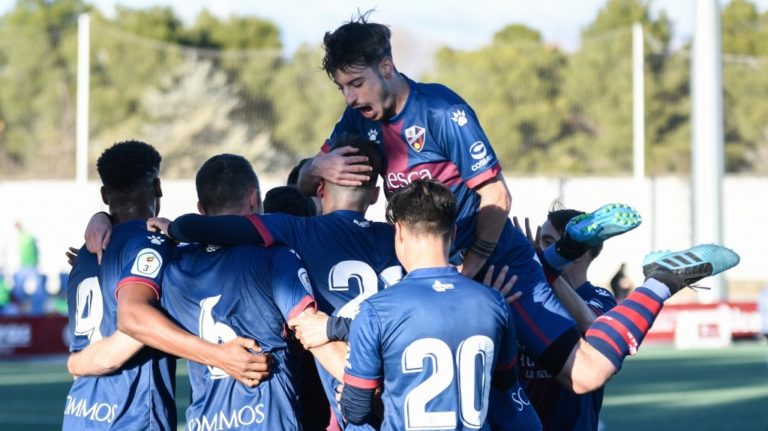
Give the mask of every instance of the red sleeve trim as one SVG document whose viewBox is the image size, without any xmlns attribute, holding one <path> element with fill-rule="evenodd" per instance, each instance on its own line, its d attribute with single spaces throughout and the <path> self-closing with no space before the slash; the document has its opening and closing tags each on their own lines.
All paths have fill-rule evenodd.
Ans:
<svg viewBox="0 0 768 431">
<path fill-rule="evenodd" d="M 497 163 L 496 165 L 476 176 L 470 179 L 465 181 L 466 185 L 471 189 L 475 188 L 481 184 L 495 177 L 499 173 L 501 172 L 501 166 Z"/>
<path fill-rule="evenodd" d="M 606 334 L 602 331 L 597 329 L 590 329 L 586 334 L 588 342 L 590 337 L 595 337 L 600 339 L 608 344 L 614 351 L 617 355 L 622 356 L 622 351 L 613 339 L 612 339 Z"/>
<path fill-rule="evenodd" d="M 121 280 L 118 284 L 117 288 L 115 292 L 115 298 L 117 301 L 120 289 L 127 285 L 132 284 L 140 284 L 151 288 L 154 292 L 158 301 L 160 300 L 160 288 L 158 284 L 151 281 L 145 278 L 139 277 L 130 276 Z"/>
<path fill-rule="evenodd" d="M 345 372 L 343 379 L 344 383 L 362 389 L 375 389 L 380 386 L 380 382 L 378 379 L 374 380 L 361 378 L 350 375 Z"/>
<path fill-rule="evenodd" d="M 331 148 L 330 141 L 328 140 L 326 140 L 323 144 L 320 149 L 320 153 L 321 152 L 326 154 L 330 152 Z"/>
<path fill-rule="evenodd" d="M 315 303 L 314 299 L 309 295 L 305 295 L 299 303 L 292 308 L 288 315 L 289 319 L 291 319 L 297 316 L 310 307 L 314 307 Z"/>
<path fill-rule="evenodd" d="M 255 214 L 251 214 L 245 216 L 252 224 L 257 231 L 261 235 L 264 247 L 269 247 L 274 244 L 274 239 L 270 232 L 259 216 Z"/>
</svg>

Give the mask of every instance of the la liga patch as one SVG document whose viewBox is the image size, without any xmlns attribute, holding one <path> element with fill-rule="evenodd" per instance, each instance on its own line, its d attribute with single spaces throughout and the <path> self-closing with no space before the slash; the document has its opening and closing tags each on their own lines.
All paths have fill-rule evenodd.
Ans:
<svg viewBox="0 0 768 431">
<path fill-rule="evenodd" d="M 138 253 L 131 271 L 132 274 L 150 278 L 156 278 L 162 266 L 162 258 L 156 250 L 149 248 L 145 248 Z"/>
</svg>

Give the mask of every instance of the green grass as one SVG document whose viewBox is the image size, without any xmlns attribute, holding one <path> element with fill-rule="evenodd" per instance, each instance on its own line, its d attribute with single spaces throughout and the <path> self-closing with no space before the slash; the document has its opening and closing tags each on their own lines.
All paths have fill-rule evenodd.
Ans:
<svg viewBox="0 0 768 431">
<path fill-rule="evenodd" d="M 677 351 L 668 347 L 643 347 L 638 355 L 627 360 L 621 372 L 608 384 L 601 418 L 607 431 L 620 430 L 645 430 L 662 431 L 686 429 L 701 431 L 728 430 L 749 430 L 768 431 L 768 347 L 749 343 L 722 350 L 699 350 Z M 62 411 L 71 380 L 66 372 L 63 357 L 54 360 L 0 363 L 0 431 L 46 431 L 60 429 Z M 184 417 L 189 391 L 185 367 L 182 360 L 179 364 L 177 408 L 180 419 Z"/>
</svg>

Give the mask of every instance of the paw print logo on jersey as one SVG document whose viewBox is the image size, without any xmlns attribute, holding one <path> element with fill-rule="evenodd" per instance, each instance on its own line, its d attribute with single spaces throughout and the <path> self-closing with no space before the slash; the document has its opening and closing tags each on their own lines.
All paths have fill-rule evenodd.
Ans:
<svg viewBox="0 0 768 431">
<path fill-rule="evenodd" d="M 377 141 L 378 133 L 379 132 L 375 129 L 370 129 L 368 132 L 368 137 L 370 141 L 375 142 Z"/>
<path fill-rule="evenodd" d="M 146 238 L 149 239 L 151 243 L 157 245 L 161 245 L 165 240 L 165 239 L 159 236 L 153 235 L 151 235 Z"/>
<path fill-rule="evenodd" d="M 458 109 L 452 113 L 452 115 L 451 119 L 455 122 L 461 127 L 467 124 L 467 120 L 465 112 L 462 110 Z"/>
</svg>

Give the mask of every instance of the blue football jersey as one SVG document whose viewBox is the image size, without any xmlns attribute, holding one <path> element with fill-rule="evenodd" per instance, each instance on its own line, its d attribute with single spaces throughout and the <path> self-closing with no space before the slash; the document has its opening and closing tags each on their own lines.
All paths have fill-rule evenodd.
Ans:
<svg viewBox="0 0 768 431">
<path fill-rule="evenodd" d="M 75 380 L 67 397 L 63 423 L 63 430 L 176 430 L 175 392 L 175 361 L 163 353 L 146 347 L 131 358 L 117 373 L 100 377 L 81 377 Z M 170 252 L 171 242 L 164 236 L 147 232 L 144 221 L 131 221 L 114 226 L 111 240 L 103 256 L 102 264 L 94 278 L 95 257 L 82 250 L 73 269 L 68 289 L 70 324 L 74 335 L 73 350 L 81 350 L 89 343 L 115 333 L 117 322 L 117 297 L 120 288 L 128 283 L 140 283 L 150 287 L 159 295 L 163 266 Z"/>
<path fill-rule="evenodd" d="M 408 99 L 401 112 L 394 117 L 382 122 L 368 120 L 358 111 L 348 107 L 321 150 L 327 152 L 331 141 L 346 133 L 365 136 L 377 144 L 385 162 L 384 182 L 387 195 L 417 179 L 436 179 L 450 188 L 455 194 L 457 207 L 457 235 L 451 246 L 451 262 L 459 265 L 463 255 L 474 241 L 480 197 L 473 189 L 502 172 L 499 162 L 472 108 L 459 96 L 443 85 L 418 83 L 408 79 L 409 91 Z M 509 266 L 508 276 L 517 275 L 518 280 L 512 293 L 523 290 L 524 295 L 516 302 L 514 315 L 521 347 L 533 357 L 538 357 L 562 334 L 574 328 L 575 324 L 549 287 L 534 251 L 526 237 L 507 220 L 493 254 L 474 280 L 482 281 L 489 264 L 494 264 L 497 271 L 504 266 Z"/>
<path fill-rule="evenodd" d="M 363 214 L 354 211 L 340 210 L 320 216 L 307 218 L 281 214 L 250 215 L 249 218 L 264 239 L 265 245 L 284 244 L 296 250 L 304 261 L 313 287 L 318 309 L 328 314 L 354 318 L 360 303 L 375 293 L 396 283 L 402 278 L 403 272 L 394 252 L 394 229 L 390 224 L 366 220 Z M 335 389 L 339 383 L 318 362 L 317 367 L 325 391 L 338 422 L 342 426 L 341 413 L 335 400 Z"/>
<path fill-rule="evenodd" d="M 299 429 L 297 397 L 292 377 L 294 371 L 289 367 L 285 327 L 286 321 L 314 303 L 306 271 L 294 252 L 284 247 L 265 248 L 257 246 L 221 247 L 191 244 L 178 247 L 174 258 L 166 267 L 163 283 L 162 305 L 181 327 L 213 343 L 223 343 L 240 336 L 253 339 L 272 356 L 270 377 L 255 388 L 249 388 L 230 377 L 220 369 L 192 362 L 188 363 L 192 394 L 192 401 L 186 412 L 187 430 L 217 429 L 262 430 Z"/>
<path fill-rule="evenodd" d="M 548 372 L 535 364 L 534 360 L 522 353 L 521 358 L 521 381 L 529 397 L 541 420 L 544 429 L 554 431 L 567 429 L 577 431 L 594 431 L 598 429 L 599 414 L 602 404 L 604 392 L 603 388 L 581 395 L 577 395 L 566 389 Z M 613 295 L 606 289 L 594 286 L 587 281 L 575 291 L 598 317 L 617 305 Z"/>
<path fill-rule="evenodd" d="M 498 292 L 462 276 L 452 267 L 413 270 L 398 284 L 368 299 L 361 304 L 360 312 L 352 323 L 347 364 L 345 370 L 345 384 L 369 390 L 383 384 L 384 421 L 381 429 L 390 430 L 417 429 L 490 429 L 487 419 L 492 372 L 497 368 L 513 367 L 516 361 L 517 347 L 513 321 L 509 314 L 509 308 Z"/>
</svg>

